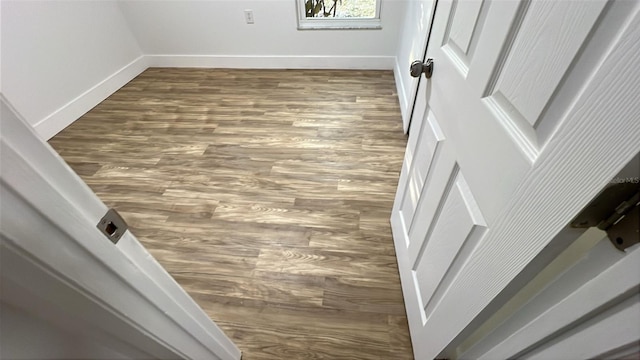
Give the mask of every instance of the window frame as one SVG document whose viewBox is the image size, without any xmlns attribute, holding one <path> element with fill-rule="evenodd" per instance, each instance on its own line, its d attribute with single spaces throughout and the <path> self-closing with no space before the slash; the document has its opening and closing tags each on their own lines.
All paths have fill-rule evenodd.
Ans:
<svg viewBox="0 0 640 360">
<path fill-rule="evenodd" d="M 298 25 L 298 30 L 328 30 L 371 29 L 382 29 L 380 16 L 382 0 L 376 0 L 376 16 L 372 18 L 359 18 L 355 17 L 351 18 L 344 18 L 322 17 L 307 18 L 305 12 L 305 0 L 295 0 L 296 6 Z"/>
</svg>

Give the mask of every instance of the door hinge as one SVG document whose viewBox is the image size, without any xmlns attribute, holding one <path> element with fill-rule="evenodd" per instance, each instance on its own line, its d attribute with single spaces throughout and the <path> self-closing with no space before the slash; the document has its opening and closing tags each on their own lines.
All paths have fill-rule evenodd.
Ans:
<svg viewBox="0 0 640 360">
<path fill-rule="evenodd" d="M 615 247 L 622 251 L 640 242 L 640 181 L 632 181 L 610 184 L 594 199 L 587 206 L 571 223 L 571 227 L 580 228 L 597 227 L 606 232 L 610 240 Z"/>
<path fill-rule="evenodd" d="M 122 217 L 118 213 L 115 209 L 109 209 L 96 226 L 112 243 L 116 244 L 122 236 L 127 230 L 128 226 Z"/>
</svg>

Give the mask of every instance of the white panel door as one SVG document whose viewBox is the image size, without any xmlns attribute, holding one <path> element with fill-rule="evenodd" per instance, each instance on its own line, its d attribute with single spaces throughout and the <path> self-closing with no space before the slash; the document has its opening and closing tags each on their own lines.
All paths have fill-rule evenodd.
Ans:
<svg viewBox="0 0 640 360">
<path fill-rule="evenodd" d="M 474 319 L 550 242 L 553 238 L 640 149 L 640 72 L 636 65 L 640 58 L 640 3 L 629 1 L 473 1 L 439 0 L 426 56 L 434 61 L 433 77 L 420 83 L 417 100 L 426 104 L 419 114 L 414 112 L 408 144 L 391 220 L 415 355 L 419 359 L 433 359 L 466 328 Z"/>
<path fill-rule="evenodd" d="M 123 358 L 142 359 L 212 359 L 237 360 L 242 356 L 239 349 L 147 251 L 128 230 L 115 245 L 95 227 L 108 209 L 91 190 L 48 144 L 42 141 L 25 121 L 21 120 L 0 92 L 0 313 L 6 305 L 77 338 L 78 346 L 96 344 L 95 349 L 104 348 Z M 46 347 L 23 348 L 28 345 L 3 344 L 12 337 L 0 334 L 0 347 L 5 346 L 4 355 L 14 358 L 33 357 L 33 354 L 46 353 Z M 12 330 L 27 340 L 44 334 L 44 330 L 35 335 L 21 327 Z M 67 358 L 82 351 L 66 351 L 46 354 L 50 357 Z"/>
</svg>

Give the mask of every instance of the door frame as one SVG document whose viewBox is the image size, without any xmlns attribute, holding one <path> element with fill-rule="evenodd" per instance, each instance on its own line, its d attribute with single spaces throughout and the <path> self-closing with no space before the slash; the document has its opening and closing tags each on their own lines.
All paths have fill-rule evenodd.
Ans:
<svg viewBox="0 0 640 360">
<path fill-rule="evenodd" d="M 144 248 L 129 230 L 115 245 L 97 229 L 94 221 L 107 211 L 107 207 L 49 145 L 43 142 L 0 93 L 1 118 L 0 141 L 0 170 L 1 212 L 0 243 L 2 291 L 0 297 L 2 301 L 45 319 L 64 329 L 76 326 L 87 336 L 120 352 L 146 355 L 155 358 L 211 358 L 229 360 L 241 359 L 241 352 L 225 334 Z"/>
<path fill-rule="evenodd" d="M 411 94 L 409 98 L 411 99 L 411 104 L 409 107 L 409 112 L 406 125 L 403 130 L 405 134 L 410 134 L 411 126 L 413 122 L 413 118 L 415 111 L 416 103 L 418 99 L 418 92 L 422 81 L 426 81 L 421 74 L 417 79 L 413 81 L 413 85 L 411 90 Z M 421 43 L 422 55 L 420 59 L 423 63 L 427 60 L 427 52 L 429 44 L 439 0 L 431 0 L 433 1 L 427 34 L 423 38 L 425 39 Z M 408 67 L 405 71 L 409 71 Z"/>
</svg>

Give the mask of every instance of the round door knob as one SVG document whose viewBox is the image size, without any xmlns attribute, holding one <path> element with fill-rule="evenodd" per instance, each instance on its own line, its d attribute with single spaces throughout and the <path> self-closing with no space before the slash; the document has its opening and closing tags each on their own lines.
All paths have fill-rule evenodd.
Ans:
<svg viewBox="0 0 640 360">
<path fill-rule="evenodd" d="M 417 78 L 424 72 L 426 78 L 431 78 L 433 71 L 433 59 L 429 58 L 424 63 L 418 60 L 412 62 L 410 68 L 410 72 L 411 76 Z"/>
</svg>

